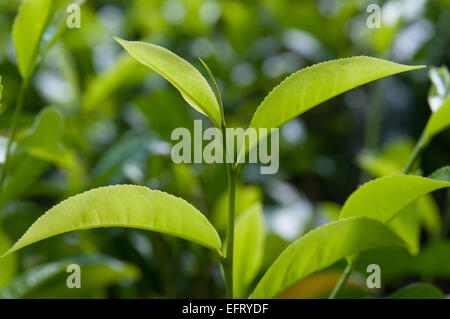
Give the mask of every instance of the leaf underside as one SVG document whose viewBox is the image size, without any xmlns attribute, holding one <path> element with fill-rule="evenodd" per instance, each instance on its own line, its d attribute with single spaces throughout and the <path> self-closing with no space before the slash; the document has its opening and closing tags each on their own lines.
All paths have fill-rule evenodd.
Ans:
<svg viewBox="0 0 450 319">
<path fill-rule="evenodd" d="M 184 200 L 163 192 L 150 189 L 144 186 L 126 185 L 117 185 L 97 188 L 75 196 L 60 203 L 48 211 L 37 220 L 3 257 L 38 241 L 60 234 L 72 231 L 103 227 L 125 227 L 141 229 L 159 232 L 189 240 L 220 253 L 221 242 L 217 232 L 204 215 Z"/>
<path fill-rule="evenodd" d="M 353 217 L 329 223 L 310 232 L 293 243 L 283 252 L 267 271 L 255 289 L 251 297 L 256 299 L 261 298 L 272 298 L 306 276 L 330 266 L 341 259 L 373 248 L 389 246 L 404 246 L 405 242 L 386 226 L 378 221 L 362 217 Z"/>
</svg>

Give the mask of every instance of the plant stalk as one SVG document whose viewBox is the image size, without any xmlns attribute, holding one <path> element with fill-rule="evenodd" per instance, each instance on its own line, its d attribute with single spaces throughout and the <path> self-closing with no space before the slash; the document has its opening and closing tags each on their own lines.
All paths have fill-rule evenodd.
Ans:
<svg viewBox="0 0 450 319">
<path fill-rule="evenodd" d="M 5 158 L 4 163 L 0 172 L 0 192 L 2 191 L 5 178 L 9 162 L 11 147 L 15 137 L 17 127 L 17 123 L 20 117 L 24 102 L 25 93 L 27 89 L 29 80 L 26 78 L 22 81 L 19 93 L 18 98 L 13 115 L 11 123 L 9 130 L 10 134 L 9 136 L 5 153 Z"/>
<path fill-rule="evenodd" d="M 230 299 L 234 299 L 233 288 L 233 267 L 234 245 L 234 237 L 235 215 L 235 205 L 236 187 L 237 177 L 238 173 L 235 171 L 231 165 L 227 165 L 228 177 L 228 194 L 229 198 L 228 205 L 228 225 L 227 232 L 226 255 L 225 271 L 226 285 L 226 298 Z"/>
<path fill-rule="evenodd" d="M 353 267 L 353 263 L 352 260 L 347 260 L 347 265 L 343 273 L 338 282 L 329 296 L 329 299 L 334 299 L 341 290 L 345 284 L 352 271 Z"/>
</svg>

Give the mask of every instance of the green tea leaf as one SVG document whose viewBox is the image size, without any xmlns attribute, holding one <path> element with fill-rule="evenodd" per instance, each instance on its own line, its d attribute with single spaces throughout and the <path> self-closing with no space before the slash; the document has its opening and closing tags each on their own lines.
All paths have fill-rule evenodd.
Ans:
<svg viewBox="0 0 450 319">
<path fill-rule="evenodd" d="M 252 206 L 240 215 L 236 222 L 235 231 L 233 271 L 234 293 L 234 298 L 245 298 L 248 287 L 252 282 L 259 270 L 263 259 L 265 231 L 264 221 L 261 204 L 257 203 Z"/>
<path fill-rule="evenodd" d="M 392 220 L 386 224 L 398 235 L 398 236 L 404 240 L 407 246 L 410 253 L 415 255 L 419 252 L 420 244 L 420 221 L 418 207 L 417 202 L 412 202 L 398 212 Z"/>
<path fill-rule="evenodd" d="M 399 237 L 386 226 L 379 222 L 374 220 L 362 217 L 353 217 L 333 222 L 320 227 L 310 232 L 294 242 L 283 252 L 267 271 L 255 289 L 251 297 L 256 299 L 261 298 L 272 298 L 306 276 L 330 266 L 341 259 L 373 248 L 389 246 L 403 246 L 406 244 Z"/>
<path fill-rule="evenodd" d="M 446 97 L 450 95 L 450 74 L 447 68 L 445 67 L 434 67 L 430 68 L 429 73 L 429 77 L 433 85 L 430 88 L 428 96 L 428 102 L 432 111 L 434 112 L 438 110 L 441 106 L 446 98 Z"/>
<path fill-rule="evenodd" d="M 201 113 L 209 117 L 216 127 L 220 127 L 221 121 L 220 111 L 218 103 L 211 88 L 206 80 L 197 69 L 185 60 L 179 57 L 172 52 L 159 46 L 148 43 L 136 41 L 128 41 L 117 38 L 115 38 L 128 52 L 134 58 L 139 62 L 156 71 L 177 88 L 185 100 L 195 109 Z"/>
<path fill-rule="evenodd" d="M 376 179 L 363 185 L 350 196 L 345 203 L 340 214 L 340 218 L 347 218 L 353 216 L 362 216 L 372 218 L 380 221 L 384 223 L 390 220 L 403 208 L 412 202 L 424 195 L 441 188 L 450 187 L 450 181 L 445 179 L 440 180 L 436 179 L 410 175 L 393 175 Z"/>
<path fill-rule="evenodd" d="M 14 276 L 18 268 L 18 263 L 17 256 L 9 256 L 4 259 L 0 261 L 0 288 L 9 282 Z M 0 254 L 5 253 L 12 243 L 6 234 L 0 230 Z"/>
<path fill-rule="evenodd" d="M 445 100 L 438 110 L 432 114 L 428 121 L 424 131 L 424 135 L 428 142 L 430 140 L 436 135 L 450 126 L 450 96 L 445 99 Z"/>
<path fill-rule="evenodd" d="M 253 205 L 261 201 L 262 197 L 261 190 L 259 187 L 252 185 L 244 185 L 238 184 L 236 190 L 235 209 L 235 213 L 236 217 L 237 217 L 246 210 Z M 213 224 L 219 232 L 223 232 L 227 229 L 228 219 L 228 189 L 220 197 L 216 202 L 214 208 L 214 215 Z"/>
<path fill-rule="evenodd" d="M 331 98 L 356 87 L 387 76 L 407 71 L 423 68 L 423 66 L 407 66 L 372 57 L 360 56 L 330 61 L 318 64 L 301 70 L 289 76 L 273 89 L 259 106 L 251 120 L 250 127 L 258 129 L 261 128 L 277 128 L 292 119 L 319 104 Z M 256 141 L 250 142 L 250 148 L 255 145 Z M 259 140 L 264 136 L 260 135 Z"/>
<path fill-rule="evenodd" d="M 0 291 L 0 298 L 53 298 L 72 297 L 71 292 L 76 293 L 75 297 L 82 296 L 89 296 L 92 289 L 103 288 L 116 283 L 122 280 L 135 280 L 139 278 L 140 274 L 139 270 L 132 264 L 123 262 L 113 258 L 100 255 L 87 255 L 83 256 L 71 257 L 63 260 L 42 265 L 32 268 L 17 276 Z M 71 264 L 76 264 L 80 266 L 82 276 L 81 279 L 81 287 L 76 289 L 68 289 L 66 283 L 68 273 L 66 267 Z M 63 294 L 59 293 L 63 290 Z"/>
<path fill-rule="evenodd" d="M 17 149 L 19 151 L 25 151 L 38 158 L 58 163 L 62 165 L 68 165 L 71 160 L 63 144 L 63 116 L 59 110 L 55 107 L 47 107 L 40 112 L 36 117 L 32 126 L 19 141 Z"/>
<path fill-rule="evenodd" d="M 358 163 L 360 167 L 369 172 L 376 177 L 380 177 L 388 175 L 396 175 L 401 174 L 403 168 L 406 164 L 413 150 L 413 144 L 408 140 L 399 139 L 392 142 L 385 146 L 379 155 L 363 153 L 358 156 Z M 428 233 L 432 236 L 434 236 L 440 233 L 442 223 L 439 210 L 435 201 L 431 195 L 425 195 L 416 201 L 418 211 L 420 216 L 421 222 Z"/>
<path fill-rule="evenodd" d="M 97 109 L 103 105 L 113 94 L 117 94 L 117 91 L 138 81 L 142 80 L 142 79 L 149 70 L 135 61 L 131 56 L 126 53 L 118 57 L 116 63 L 104 71 L 91 81 L 88 84 L 86 92 L 82 98 L 82 109 L 85 111 L 89 111 Z"/>
<path fill-rule="evenodd" d="M 39 52 L 39 48 L 44 32 L 50 21 L 52 9 L 52 0 L 24 0 L 20 7 L 14 22 L 12 34 L 14 45 L 16 52 L 19 70 L 23 78 L 28 78 L 33 71 L 37 57 Z"/>
<path fill-rule="evenodd" d="M 221 241 L 216 231 L 203 214 L 184 200 L 163 192 L 152 190 L 144 186 L 124 185 L 116 185 L 94 189 L 72 197 L 63 201 L 42 215 L 26 232 L 4 256 L 8 255 L 24 247 L 44 239 L 60 234 L 76 230 L 89 229 L 101 227 L 122 227 L 135 228 L 159 232 L 189 240 L 220 253 Z"/>
<path fill-rule="evenodd" d="M 425 283 L 414 283 L 416 284 L 411 284 L 395 292 L 387 297 L 385 298 L 392 299 L 445 299 L 445 297 L 441 290 L 435 286 L 431 284 Z"/>
</svg>

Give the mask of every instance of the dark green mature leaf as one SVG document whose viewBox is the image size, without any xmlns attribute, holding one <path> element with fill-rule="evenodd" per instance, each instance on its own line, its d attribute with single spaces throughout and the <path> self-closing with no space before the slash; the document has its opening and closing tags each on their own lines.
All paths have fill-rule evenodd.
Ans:
<svg viewBox="0 0 450 319">
<path fill-rule="evenodd" d="M 164 233 L 192 241 L 220 253 L 221 241 L 216 231 L 203 214 L 184 200 L 163 192 L 152 190 L 144 186 L 124 185 L 117 185 L 94 189 L 72 197 L 60 203 L 41 216 L 14 245 L 4 256 L 8 255 L 24 247 L 44 239 L 60 234 L 77 230 L 105 227 L 124 227 L 148 230 Z"/>
<path fill-rule="evenodd" d="M 303 69 L 291 75 L 274 88 L 259 106 L 251 120 L 250 127 L 258 129 L 261 128 L 277 128 L 292 119 L 319 104 L 331 98 L 356 87 L 387 76 L 407 71 L 423 68 L 423 66 L 407 66 L 376 58 L 371 57 L 361 56 L 335 60 L 322 63 Z M 250 146 L 255 145 L 256 141 L 251 141 Z M 265 136 L 260 135 L 259 139 Z M 241 150 L 241 157 L 244 151 Z"/>
<path fill-rule="evenodd" d="M 265 231 L 264 221 L 261 204 L 258 203 L 253 205 L 240 215 L 236 222 L 234 249 L 233 271 L 234 293 L 234 298 L 245 298 L 248 287 L 251 284 L 259 270 L 263 259 Z"/>
<path fill-rule="evenodd" d="M 0 288 L 10 281 L 14 276 L 18 268 L 18 263 L 17 256 L 9 256 L 0 261 Z M 2 254 L 8 250 L 12 243 L 6 234 L 0 230 L 0 254 Z"/>
<path fill-rule="evenodd" d="M 12 34 L 17 57 L 18 65 L 21 74 L 23 78 L 28 78 L 33 71 L 38 54 L 40 45 L 44 32 L 50 21 L 52 8 L 52 0 L 24 0 L 19 9 L 18 13 L 14 22 Z"/>
<path fill-rule="evenodd" d="M 416 283 L 407 286 L 399 290 L 392 294 L 387 297 L 389 299 L 445 299 L 445 297 L 441 290 L 437 287 L 431 284 L 425 283 Z"/>
<path fill-rule="evenodd" d="M 267 271 L 255 289 L 251 297 L 254 298 L 272 298 L 289 287 L 308 275 L 325 268 L 344 258 L 373 248 L 389 246 L 404 246 L 405 242 L 386 226 L 378 221 L 362 217 L 350 217 L 352 218 L 342 219 L 320 227 L 308 233 L 290 245 L 278 258 Z"/>
<path fill-rule="evenodd" d="M 115 38 L 128 52 L 134 58 L 139 62 L 156 71 L 177 88 L 185 100 L 195 109 L 201 113 L 209 117 L 216 127 L 220 127 L 221 121 L 220 108 L 212 90 L 208 83 L 198 70 L 189 63 L 172 52 L 166 49 L 156 45 L 148 43 L 136 41 L 128 41 L 117 38 Z"/>
<path fill-rule="evenodd" d="M 70 292 L 75 292 L 82 295 L 88 295 L 93 289 L 106 287 L 122 280 L 135 280 L 139 278 L 140 274 L 139 270 L 133 265 L 113 258 L 100 255 L 88 255 L 68 258 L 63 260 L 42 265 L 35 267 L 16 277 L 2 289 L 0 291 L 0 298 L 60 298 L 66 296 L 71 297 Z M 80 266 L 81 274 L 81 288 L 73 289 L 68 289 L 66 283 L 68 275 L 67 266 L 71 264 L 76 264 Z M 60 294 L 63 290 L 63 295 Z"/>
</svg>

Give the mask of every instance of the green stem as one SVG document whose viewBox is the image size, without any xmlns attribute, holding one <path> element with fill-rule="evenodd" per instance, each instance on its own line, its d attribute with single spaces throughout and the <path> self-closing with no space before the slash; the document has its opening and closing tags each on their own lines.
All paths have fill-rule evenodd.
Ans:
<svg viewBox="0 0 450 319">
<path fill-rule="evenodd" d="M 10 154 L 11 147 L 14 140 L 17 127 L 17 123 L 21 113 L 23 107 L 25 94 L 26 90 L 28 86 L 28 79 L 26 78 L 22 81 L 17 102 L 13 115 L 11 123 L 9 130 L 10 134 L 9 136 L 5 154 L 5 160 L 0 173 L 0 192 L 2 191 L 5 178 L 9 162 Z"/>
<path fill-rule="evenodd" d="M 351 260 L 347 260 L 347 265 L 343 273 L 338 282 L 331 293 L 329 297 L 329 299 L 334 299 L 341 290 L 345 284 L 352 271 L 353 267 L 353 263 Z"/>
<path fill-rule="evenodd" d="M 411 170 L 414 164 L 426 146 L 427 144 L 427 139 L 423 133 L 416 145 L 407 163 L 404 168 L 402 173 L 404 174 L 408 174 Z"/>
<path fill-rule="evenodd" d="M 228 212 L 228 222 L 227 233 L 226 254 L 225 271 L 226 287 L 226 297 L 230 299 L 234 298 L 233 289 L 233 267 L 234 245 L 234 237 L 235 215 L 235 205 L 236 185 L 238 173 L 233 169 L 231 165 L 227 165 L 228 177 L 228 193 L 229 199 L 228 203 L 229 207 Z"/>
</svg>

